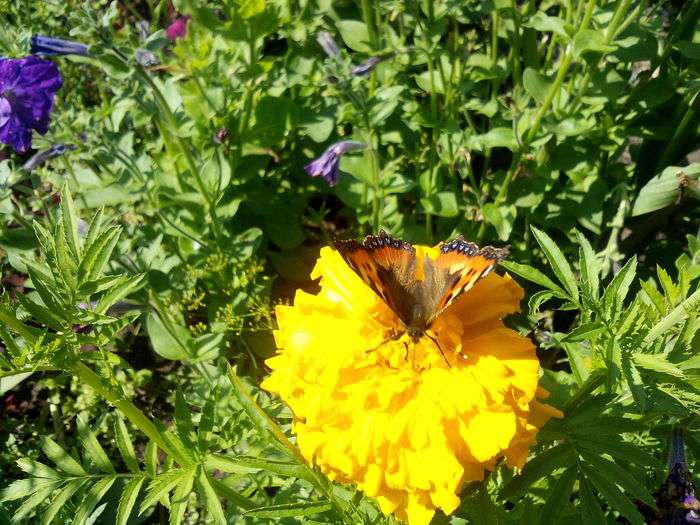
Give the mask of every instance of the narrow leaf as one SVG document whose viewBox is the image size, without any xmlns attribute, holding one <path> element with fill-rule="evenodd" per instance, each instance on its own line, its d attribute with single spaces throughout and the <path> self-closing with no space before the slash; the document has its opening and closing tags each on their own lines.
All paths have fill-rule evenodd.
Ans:
<svg viewBox="0 0 700 525">
<path fill-rule="evenodd" d="M 146 496 L 141 504 L 139 514 L 143 514 L 143 512 L 162 498 L 168 495 L 171 490 L 182 480 L 184 476 L 188 474 L 189 470 L 178 469 L 171 470 L 159 475 L 149 483 Z"/>
<path fill-rule="evenodd" d="M 197 477 L 197 483 L 198 493 L 213 522 L 218 525 L 226 525 L 226 520 L 221 503 L 214 489 L 210 483 L 206 473 L 204 469 L 199 468 L 199 474 Z"/>
<path fill-rule="evenodd" d="M 81 254 L 79 233 L 78 230 L 78 219 L 71 193 L 67 184 L 64 184 L 61 194 L 61 203 L 60 205 L 62 221 L 68 247 L 76 263 L 80 258 Z"/>
<path fill-rule="evenodd" d="M 119 282 L 100 298 L 96 307 L 95 311 L 100 314 L 106 313 L 108 309 L 118 301 L 124 298 L 134 291 L 141 283 L 146 275 L 144 274 L 137 274 L 139 275 L 126 276 L 122 276 Z"/>
<path fill-rule="evenodd" d="M 71 480 L 66 484 L 62 488 L 44 511 L 41 520 L 41 525 L 50 525 L 58 513 L 66 504 L 71 498 L 87 481 L 86 479 Z"/>
<path fill-rule="evenodd" d="M 608 476 L 590 465 L 585 463 L 581 463 L 581 468 L 586 476 L 610 505 L 617 510 L 634 525 L 644 525 L 644 519 L 634 505 Z"/>
<path fill-rule="evenodd" d="M 191 493 L 197 469 L 191 469 L 184 477 L 176 488 L 171 501 L 171 507 L 169 515 L 169 525 L 180 525 L 182 521 L 185 511 L 188 505 L 190 493 Z"/>
<path fill-rule="evenodd" d="M 583 518 L 583 523 L 600 524 L 608 523 L 598 501 L 595 496 L 589 483 L 582 475 L 579 479 L 579 495 L 581 503 L 581 514 Z"/>
<path fill-rule="evenodd" d="M 595 303 L 599 297 L 599 285 L 600 263 L 596 258 L 595 254 L 590 244 L 584 235 L 576 231 L 580 248 L 579 253 L 579 264 L 581 276 L 581 286 L 585 297 L 589 300 Z"/>
<path fill-rule="evenodd" d="M 319 501 L 317 502 L 304 502 L 284 504 L 261 507 L 254 509 L 245 512 L 245 516 L 276 519 L 287 517 L 296 517 L 309 516 L 326 512 L 332 509 L 331 503 L 327 501 Z"/>
<path fill-rule="evenodd" d="M 555 470 L 562 467 L 568 466 L 574 461 L 573 451 L 569 444 L 560 444 L 545 451 L 537 455 L 531 460 L 525 464 L 521 474 L 510 480 L 502 489 L 500 497 L 506 499 L 516 496 L 525 491 L 532 484 L 543 477 L 549 475 Z"/>
<path fill-rule="evenodd" d="M 624 301 L 626 297 L 633 279 L 636 273 L 637 261 L 635 256 L 630 259 L 617 274 L 606 288 L 603 297 L 603 303 L 607 318 L 612 319 L 613 312 L 622 310 Z"/>
<path fill-rule="evenodd" d="M 531 225 L 531 229 L 535 238 L 542 249 L 551 266 L 553 271 L 563 286 L 569 294 L 569 296 L 573 302 L 578 302 L 578 287 L 574 276 L 570 266 L 563 254 L 554 241 L 544 232 Z"/>
<path fill-rule="evenodd" d="M 117 510 L 116 521 L 115 525 L 127 525 L 130 516 L 139 493 L 141 487 L 145 480 L 144 476 L 138 476 L 131 479 L 124 489 L 120 498 Z"/>
<path fill-rule="evenodd" d="M 538 270 L 530 266 L 512 261 L 501 261 L 500 265 L 510 272 L 555 292 L 564 298 L 568 296 L 565 291 L 544 274 Z"/>
<path fill-rule="evenodd" d="M 262 458 L 246 456 L 227 456 L 220 454 L 212 454 L 205 459 L 205 464 L 208 470 L 212 470 L 216 469 L 228 473 L 246 473 L 260 470 L 286 477 L 293 477 L 312 481 L 313 479 L 305 465 L 297 463 L 273 460 Z"/>
<path fill-rule="evenodd" d="M 17 461 L 18 467 L 24 472 L 35 478 L 41 478 L 60 479 L 61 477 L 57 471 L 41 463 L 27 458 L 22 458 Z"/>
<path fill-rule="evenodd" d="M 116 442 L 121 455 L 130 471 L 137 474 L 140 473 L 140 469 L 133 446 L 132 441 L 127 428 L 120 414 L 117 413 L 114 423 Z"/>
<path fill-rule="evenodd" d="M 559 523 L 559 518 L 569 502 L 574 483 L 577 477 L 577 468 L 573 466 L 567 469 L 559 478 L 549 492 L 547 499 L 541 514 L 540 525 L 547 525 Z"/>
<path fill-rule="evenodd" d="M 25 499 L 21 506 L 14 511 L 11 522 L 14 523 L 19 523 L 39 505 L 45 502 L 50 496 L 62 483 L 62 481 L 54 480 L 54 482 L 41 488 L 29 497 Z"/>
<path fill-rule="evenodd" d="M 80 415 L 77 419 L 77 426 L 80 439 L 82 444 L 85 449 L 86 453 L 85 459 L 88 459 L 103 472 L 108 473 L 115 473 L 115 470 L 109 458 L 85 420 Z"/>
<path fill-rule="evenodd" d="M 673 364 L 669 362 L 663 357 L 659 355 L 639 353 L 636 353 L 632 355 L 633 362 L 639 367 L 659 373 L 681 378 L 684 377 L 683 371 Z"/>
<path fill-rule="evenodd" d="M 605 330 L 605 326 L 601 323 L 593 322 L 591 323 L 586 323 L 579 326 L 564 336 L 561 340 L 563 342 L 576 342 L 591 339 Z"/>
<path fill-rule="evenodd" d="M 90 516 L 97 505 L 102 499 L 117 478 L 112 476 L 98 480 L 89 490 L 76 512 L 73 523 L 80 524 L 84 524 L 89 516 Z"/>
<path fill-rule="evenodd" d="M 86 472 L 77 460 L 76 460 L 50 437 L 45 436 L 41 438 L 41 443 L 42 449 L 48 458 L 56 464 L 59 469 L 68 474 L 75 476 L 85 476 Z"/>
</svg>

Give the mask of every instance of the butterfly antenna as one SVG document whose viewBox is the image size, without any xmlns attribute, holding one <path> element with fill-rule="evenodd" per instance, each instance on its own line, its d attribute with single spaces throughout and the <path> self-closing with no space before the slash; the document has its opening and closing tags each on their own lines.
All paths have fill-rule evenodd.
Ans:
<svg viewBox="0 0 700 525">
<path fill-rule="evenodd" d="M 425 334 L 430 340 L 434 342 L 438 349 L 441 355 L 445 362 L 448 366 L 448 368 L 452 368 L 452 366 L 446 356 L 437 339 L 432 337 L 426 332 Z"/>
</svg>

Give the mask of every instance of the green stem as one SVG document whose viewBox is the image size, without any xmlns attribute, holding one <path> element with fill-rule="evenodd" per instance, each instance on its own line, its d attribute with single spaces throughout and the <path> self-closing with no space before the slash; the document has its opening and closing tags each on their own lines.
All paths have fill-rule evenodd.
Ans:
<svg viewBox="0 0 700 525">
<path fill-rule="evenodd" d="M 700 91 L 696 91 L 686 111 L 679 124 L 676 126 L 673 134 L 656 166 L 656 171 L 660 171 L 664 167 L 674 162 L 688 141 L 688 139 L 692 139 L 695 135 L 694 131 L 700 118 Z"/>
<path fill-rule="evenodd" d="M 675 325 L 692 315 L 696 314 L 700 304 L 700 287 L 696 291 L 687 298 L 678 306 L 656 324 L 652 328 L 643 340 L 646 345 L 651 345 L 655 340 L 664 335 Z"/>
</svg>

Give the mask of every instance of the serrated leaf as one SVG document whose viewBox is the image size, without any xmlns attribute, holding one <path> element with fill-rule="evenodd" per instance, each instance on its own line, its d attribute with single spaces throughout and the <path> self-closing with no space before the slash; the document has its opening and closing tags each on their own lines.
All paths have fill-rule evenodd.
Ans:
<svg viewBox="0 0 700 525">
<path fill-rule="evenodd" d="M 530 266 L 512 261 L 502 261 L 498 263 L 508 271 L 548 289 L 559 295 L 563 298 L 567 297 L 566 292 L 540 271 Z"/>
<path fill-rule="evenodd" d="M 218 525 L 226 525 L 226 519 L 221 504 L 217 495 L 209 480 L 205 471 L 200 468 L 197 478 L 197 490 L 203 504 L 214 523 Z"/>
<path fill-rule="evenodd" d="M 569 501 L 575 480 L 576 481 L 578 472 L 576 467 L 572 466 L 565 470 L 550 490 L 548 496 L 541 514 L 540 525 L 547 525 L 559 523 L 559 518 Z"/>
<path fill-rule="evenodd" d="M 574 276 L 570 266 L 563 254 L 554 241 L 544 232 L 531 225 L 532 232 L 550 264 L 554 273 L 557 277 L 564 288 L 568 292 L 570 299 L 574 302 L 578 302 L 578 287 Z"/>
<path fill-rule="evenodd" d="M 243 473 L 260 470 L 286 477 L 292 477 L 314 481 L 308 470 L 304 465 L 287 461 L 279 461 L 262 458 L 246 456 L 228 456 L 220 454 L 211 454 L 204 460 L 208 470 L 216 469 L 228 473 Z"/>
<path fill-rule="evenodd" d="M 101 479 L 94 484 L 87 493 L 77 510 L 75 516 L 73 523 L 80 524 L 84 523 L 91 514 L 97 505 L 102 499 L 117 478 L 113 476 Z"/>
<path fill-rule="evenodd" d="M 61 194 L 61 202 L 60 206 L 61 212 L 61 217 L 68 247 L 76 263 L 80 258 L 81 252 L 78 228 L 78 219 L 73 200 L 68 184 L 64 184 Z"/>
<path fill-rule="evenodd" d="M 642 289 L 656 309 L 661 315 L 665 315 L 668 309 L 665 299 L 661 293 L 657 290 L 651 282 L 640 280 L 639 283 Z"/>
<path fill-rule="evenodd" d="M 203 407 L 198 428 L 198 448 L 202 454 L 206 452 L 212 439 L 212 429 L 213 431 L 216 415 L 216 406 L 219 399 L 219 386 L 218 382 L 210 393 Z"/>
<path fill-rule="evenodd" d="M 27 268 L 27 272 L 37 293 L 39 294 L 45 306 L 55 313 L 59 315 L 62 310 L 61 306 L 63 302 L 60 297 L 55 293 L 53 289 L 56 285 L 54 279 L 42 271 L 33 262 L 24 260 Z"/>
<path fill-rule="evenodd" d="M 176 488 L 171 500 L 171 507 L 169 517 L 169 525 L 180 525 L 188 504 L 190 493 L 191 493 L 197 469 L 192 469 L 181 481 Z"/>
<path fill-rule="evenodd" d="M 131 472 L 136 474 L 140 473 L 139 465 L 128 430 L 120 414 L 117 412 L 114 423 L 114 427 L 116 442 L 121 455 L 124 460 L 127 467 Z"/>
<path fill-rule="evenodd" d="M 642 466 L 651 464 L 656 460 L 653 456 L 645 452 L 639 447 L 619 439 L 610 439 L 605 437 L 592 434 L 581 434 L 576 436 L 575 441 L 576 448 L 582 447 L 587 449 L 592 453 L 606 453 L 617 459 L 618 459 Z"/>
<path fill-rule="evenodd" d="M 147 444 L 145 453 L 144 455 L 144 459 L 147 473 L 150 478 L 155 478 L 156 476 L 158 464 L 158 448 L 154 442 L 149 440 Z"/>
<path fill-rule="evenodd" d="M 49 309 L 32 301 L 26 294 L 17 294 L 16 299 L 27 312 L 37 321 L 56 331 L 61 331 L 63 324 L 63 320 L 58 317 Z"/>
<path fill-rule="evenodd" d="M 175 407 L 175 426 L 179 437 L 187 449 L 193 451 L 195 447 L 195 434 L 194 425 L 192 421 L 191 413 L 188 407 L 181 389 L 176 390 Z"/>
<path fill-rule="evenodd" d="M 586 298 L 594 302 L 598 301 L 599 295 L 599 277 L 601 266 L 590 244 L 584 235 L 577 231 L 578 242 L 580 247 L 579 252 L 579 262 L 581 277 L 581 287 Z"/>
<path fill-rule="evenodd" d="M 37 461 L 32 460 L 28 458 L 22 458 L 16 461 L 18 466 L 23 472 L 28 474 L 32 477 L 39 478 L 60 479 L 61 477 L 59 473 L 55 470 Z"/>
<path fill-rule="evenodd" d="M 145 477 L 140 476 L 132 479 L 125 487 L 122 492 L 117 510 L 115 525 L 127 525 L 135 503 L 137 499 L 140 489 L 145 480 Z"/>
<path fill-rule="evenodd" d="M 104 213 L 104 209 L 100 208 L 95 214 L 92 219 L 90 223 L 86 237 L 85 236 L 84 249 L 86 250 L 91 247 L 97 238 L 101 231 Z"/>
<path fill-rule="evenodd" d="M 332 509 L 331 503 L 326 501 L 321 501 L 317 502 L 304 502 L 284 504 L 267 506 L 249 510 L 245 512 L 245 516 L 264 518 L 277 519 L 287 517 L 297 517 L 308 516 L 323 513 Z"/>
<path fill-rule="evenodd" d="M 582 523 L 601 524 L 607 523 L 605 516 L 595 496 L 589 483 L 584 477 L 579 477 L 579 495 L 581 503 L 581 514 L 584 519 Z"/>
<path fill-rule="evenodd" d="M 141 283 L 146 275 L 144 274 L 137 274 L 139 275 L 126 276 L 122 276 L 116 284 L 106 293 L 101 297 L 95 309 L 96 312 L 102 314 L 106 313 L 108 309 L 118 301 L 124 298 L 134 291 Z"/>
<path fill-rule="evenodd" d="M 103 472 L 108 473 L 115 473 L 115 470 L 109 458 L 85 420 L 80 416 L 77 417 L 77 428 L 81 442 L 86 452 L 86 457 Z"/>
<path fill-rule="evenodd" d="M 606 288 L 603 297 L 603 304 L 605 309 L 606 317 L 610 320 L 613 312 L 621 310 L 630 287 L 636 273 L 637 262 L 636 255 L 629 260 L 617 274 Z"/>
<path fill-rule="evenodd" d="M 599 453 L 591 453 L 587 450 L 579 450 L 579 453 L 584 460 L 592 465 L 595 470 L 624 489 L 629 495 L 644 502 L 648 505 L 655 507 L 655 503 L 653 498 L 644 485 L 637 480 L 628 470 L 616 464 L 615 462 L 604 457 Z"/>
<path fill-rule="evenodd" d="M 603 324 L 596 322 L 589 323 L 586 323 L 579 326 L 564 336 L 561 340 L 563 342 L 576 342 L 590 339 L 603 332 L 607 328 Z"/>
<path fill-rule="evenodd" d="M 16 480 L 0 491 L 0 503 L 24 498 L 45 487 L 56 483 L 56 479 L 40 478 L 26 478 L 24 479 Z"/>
<path fill-rule="evenodd" d="M 40 504 L 44 503 L 49 496 L 62 484 L 62 481 L 54 480 L 54 482 L 41 488 L 29 497 L 25 499 L 21 506 L 14 511 L 11 522 L 14 523 L 19 523 Z"/>
<path fill-rule="evenodd" d="M 55 463 L 57 467 L 66 473 L 75 476 L 86 476 L 86 472 L 77 460 L 76 460 L 50 437 L 45 436 L 41 438 L 41 445 L 42 449 L 48 458 Z"/>
<path fill-rule="evenodd" d="M 681 378 L 684 377 L 683 371 L 675 365 L 666 360 L 663 356 L 658 355 L 639 353 L 632 354 L 632 359 L 636 365 L 642 368 L 656 372 Z"/>
<path fill-rule="evenodd" d="M 555 470 L 562 467 L 567 467 L 574 463 L 574 459 L 573 450 L 569 444 L 560 444 L 536 455 L 533 459 L 526 463 L 520 475 L 516 476 L 506 483 L 500 493 L 500 499 L 507 499 L 518 495 L 535 482 L 545 476 L 549 475 Z"/>
<path fill-rule="evenodd" d="M 58 222 L 56 226 L 55 239 L 55 248 L 56 266 L 51 268 L 54 275 L 62 281 L 68 289 L 73 290 L 78 286 L 76 275 L 77 266 L 69 251 L 65 234 L 64 226 L 62 222 Z"/>
<path fill-rule="evenodd" d="M 70 481 L 64 485 L 44 511 L 41 518 L 41 525 L 50 525 L 58 513 L 71 498 L 87 481 L 86 479 L 79 479 Z"/>
<path fill-rule="evenodd" d="M 86 247 L 78 269 L 78 274 L 83 282 L 93 280 L 100 276 L 103 267 L 109 259 L 121 233 L 121 229 L 115 226 L 108 229 L 100 234 L 93 243 Z"/>
<path fill-rule="evenodd" d="M 632 361 L 625 355 L 622 360 L 622 371 L 630 391 L 641 413 L 646 412 L 647 406 L 647 398 L 642 377 Z"/>
<path fill-rule="evenodd" d="M 585 463 L 581 463 L 582 470 L 586 477 L 595 487 L 601 495 L 612 507 L 618 511 L 634 525 L 644 525 L 644 519 L 634 505 L 622 492 L 612 480 L 602 473 L 597 471 L 597 469 Z"/>
<path fill-rule="evenodd" d="M 147 494 L 141 504 L 139 514 L 143 514 L 145 510 L 167 495 L 182 480 L 184 476 L 188 474 L 190 469 L 175 469 L 163 473 L 154 478 L 149 484 L 147 488 Z"/>
</svg>

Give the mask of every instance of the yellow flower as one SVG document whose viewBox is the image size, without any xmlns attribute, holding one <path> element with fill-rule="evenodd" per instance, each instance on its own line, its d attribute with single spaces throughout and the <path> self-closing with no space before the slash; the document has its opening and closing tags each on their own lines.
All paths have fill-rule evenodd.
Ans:
<svg viewBox="0 0 700 525">
<path fill-rule="evenodd" d="M 438 508 L 449 515 L 460 505 L 458 495 L 465 482 L 483 479 L 485 469 L 491 470 L 502 457 L 510 467 L 522 467 L 540 426 L 550 417 L 560 415 L 557 410 L 536 401 L 547 393 L 538 389 L 539 365 L 532 342 L 503 325 L 502 317 L 517 311 L 524 292 L 509 276 L 489 274 L 445 311 L 432 325 L 428 335 L 415 343 L 407 336 L 391 341 L 392 334 L 402 331 L 400 321 L 384 302 L 351 270 L 336 251 L 324 247 L 311 277 L 320 279 L 320 293 L 313 295 L 298 290 L 293 306 L 278 306 L 276 312 L 279 329 L 274 334 L 280 353 L 266 362 L 273 371 L 261 386 L 279 395 L 294 412 L 294 430 L 300 450 L 309 463 L 317 465 L 332 480 L 354 484 L 377 500 L 384 514 L 392 513 L 412 525 L 426 525 Z M 418 259 L 436 255 L 435 249 L 418 246 Z"/>
</svg>

